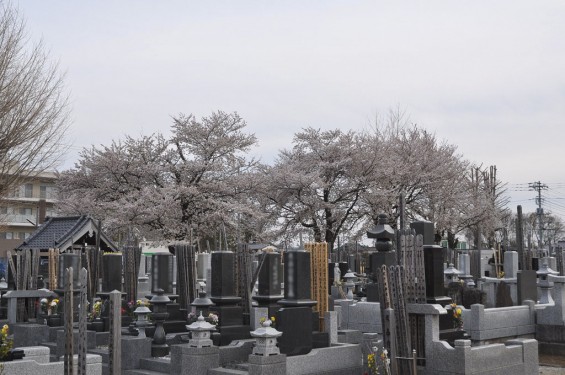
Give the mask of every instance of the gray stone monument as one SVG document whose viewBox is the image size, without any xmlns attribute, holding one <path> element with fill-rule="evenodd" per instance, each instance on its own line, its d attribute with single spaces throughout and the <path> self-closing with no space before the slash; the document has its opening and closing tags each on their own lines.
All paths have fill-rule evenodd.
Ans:
<svg viewBox="0 0 565 375">
<path fill-rule="evenodd" d="M 504 270 L 504 278 L 516 278 L 518 272 L 519 256 L 518 252 L 514 251 L 506 251 L 504 254 L 504 260 L 503 264 Z"/>
</svg>

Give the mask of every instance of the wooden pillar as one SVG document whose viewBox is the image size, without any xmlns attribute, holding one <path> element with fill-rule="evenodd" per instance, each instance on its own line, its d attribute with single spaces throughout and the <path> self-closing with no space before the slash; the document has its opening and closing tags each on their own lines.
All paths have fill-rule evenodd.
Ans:
<svg viewBox="0 0 565 375">
<path fill-rule="evenodd" d="M 87 324 L 88 304 L 87 295 L 88 273 L 86 269 L 82 268 L 79 273 L 80 292 L 79 299 L 79 305 L 78 332 L 79 336 L 78 345 L 78 375 L 86 375 L 86 364 L 87 342 Z"/>
<path fill-rule="evenodd" d="M 110 292 L 109 301 L 110 310 L 109 355 L 109 371 L 110 375 L 117 375 L 121 374 L 121 292 L 115 290 Z"/>
<path fill-rule="evenodd" d="M 65 270 L 65 280 L 66 280 L 64 292 L 64 320 L 65 342 L 64 367 L 64 375 L 73 375 L 73 303 L 73 268 L 70 267 Z"/>
</svg>

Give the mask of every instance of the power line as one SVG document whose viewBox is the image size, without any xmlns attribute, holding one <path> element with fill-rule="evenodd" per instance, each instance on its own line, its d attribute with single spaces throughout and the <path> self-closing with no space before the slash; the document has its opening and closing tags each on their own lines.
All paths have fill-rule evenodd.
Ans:
<svg viewBox="0 0 565 375">
<path fill-rule="evenodd" d="M 542 240 L 543 234 L 543 227 L 542 223 L 543 213 L 542 203 L 541 190 L 547 190 L 548 186 L 539 181 L 529 184 L 530 189 L 537 191 L 538 195 L 536 201 L 538 208 L 536 212 L 538 217 L 539 237 L 539 247 L 541 250 L 543 242 Z"/>
</svg>

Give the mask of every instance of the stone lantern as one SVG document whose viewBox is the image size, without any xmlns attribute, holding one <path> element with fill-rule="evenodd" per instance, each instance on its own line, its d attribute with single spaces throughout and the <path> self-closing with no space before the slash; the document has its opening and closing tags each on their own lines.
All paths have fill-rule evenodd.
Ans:
<svg viewBox="0 0 565 375">
<path fill-rule="evenodd" d="M 548 278 L 549 275 L 558 275 L 559 273 L 553 270 L 549 266 L 545 260 L 542 266 L 536 273 L 539 278 L 538 286 L 540 287 L 541 293 L 539 303 L 544 304 L 555 303 L 551 295 L 550 291 L 553 287 L 553 282 L 550 282 Z"/>
<path fill-rule="evenodd" d="M 394 230 L 388 223 L 388 216 L 385 214 L 380 214 L 378 217 L 376 226 L 375 226 L 367 232 L 367 237 L 376 240 L 375 249 L 376 247 L 376 251 L 369 254 L 369 266 L 372 280 L 376 282 L 376 272 L 382 265 L 386 265 L 388 267 L 397 264 L 396 257 L 396 252 L 394 251 L 392 242 L 396 235 Z"/>
<path fill-rule="evenodd" d="M 196 309 L 196 313 L 201 312 L 199 313 L 203 315 L 206 317 L 208 316 L 210 307 L 215 305 L 210 298 L 207 297 L 207 294 L 205 290 L 203 285 L 201 285 L 201 289 L 198 294 L 198 297 L 195 298 L 190 305 L 195 307 Z"/>
<path fill-rule="evenodd" d="M 451 282 L 456 282 L 458 277 L 461 273 L 461 271 L 457 270 L 454 266 L 454 265 L 450 263 L 448 269 L 447 267 L 444 271 L 445 282 L 446 288 Z"/>
<path fill-rule="evenodd" d="M 136 315 L 136 320 L 135 324 L 138 329 L 139 332 L 138 337 L 142 338 L 146 337 L 146 335 L 145 331 L 146 327 L 150 325 L 150 323 L 148 319 L 148 315 L 149 313 L 150 315 L 151 311 L 146 305 L 141 305 L 136 308 L 133 313 Z"/>
<path fill-rule="evenodd" d="M 164 294 L 164 289 L 157 289 L 155 294 L 150 301 L 153 307 L 153 312 L 152 316 L 155 323 L 155 330 L 152 343 L 151 352 L 152 357 L 162 357 L 169 354 L 169 347 L 166 343 L 166 338 L 163 324 L 170 314 L 167 311 L 167 304 L 172 301 Z"/>
<path fill-rule="evenodd" d="M 344 285 L 346 286 L 347 290 L 347 299 L 352 300 L 353 300 L 353 289 L 355 288 L 355 284 L 354 282 L 356 278 L 355 274 L 349 270 L 348 271 L 343 277 L 345 281 Z"/>
<path fill-rule="evenodd" d="M 270 319 L 266 319 L 265 321 L 261 323 L 261 327 L 250 333 L 252 337 L 256 338 L 256 344 L 253 350 L 252 354 L 256 355 L 265 356 L 276 355 L 280 354 L 280 350 L 277 346 L 277 337 L 281 337 L 282 332 L 270 327 L 272 323 Z"/>
<path fill-rule="evenodd" d="M 191 347 L 201 348 L 206 347 L 210 347 L 214 345 L 210 337 L 211 336 L 211 332 L 215 330 L 215 326 L 206 321 L 201 311 L 196 321 L 191 324 L 186 326 L 187 330 L 191 332 L 191 338 L 188 344 Z"/>
<path fill-rule="evenodd" d="M 392 240 L 395 239 L 395 232 L 393 228 L 388 224 L 388 216 L 385 214 L 378 214 L 377 225 L 368 231 L 367 232 L 367 237 L 376 239 L 376 250 L 378 251 L 387 252 L 392 250 Z"/>
</svg>

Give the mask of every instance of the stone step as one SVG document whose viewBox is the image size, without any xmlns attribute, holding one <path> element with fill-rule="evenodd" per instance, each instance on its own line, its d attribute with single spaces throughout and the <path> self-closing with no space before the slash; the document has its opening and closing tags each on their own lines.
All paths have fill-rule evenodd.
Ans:
<svg viewBox="0 0 565 375">
<path fill-rule="evenodd" d="M 39 344 L 41 346 L 45 346 L 49 348 L 50 352 L 50 362 L 54 362 L 58 361 L 57 350 L 57 344 L 54 342 L 44 342 Z"/>
<path fill-rule="evenodd" d="M 127 370 L 123 371 L 123 375 L 168 375 L 169 373 L 155 371 L 142 369 L 134 369 L 130 370 Z"/>
<path fill-rule="evenodd" d="M 249 371 L 249 363 L 236 363 L 238 364 L 234 364 L 232 368 L 237 370 L 248 371 Z"/>
<path fill-rule="evenodd" d="M 96 354 L 101 356 L 102 358 L 102 363 L 108 363 L 109 361 L 109 352 L 107 348 L 97 348 L 93 349 L 89 349 L 87 352 L 91 354 Z"/>
<path fill-rule="evenodd" d="M 164 359 L 166 358 L 140 358 L 140 369 L 155 371 L 160 371 L 168 373 L 170 372 L 171 363 L 170 358 Z"/>
<path fill-rule="evenodd" d="M 239 370 L 237 369 L 229 368 L 217 367 L 219 368 L 209 369 L 207 375 L 248 375 L 248 371 Z"/>
</svg>

